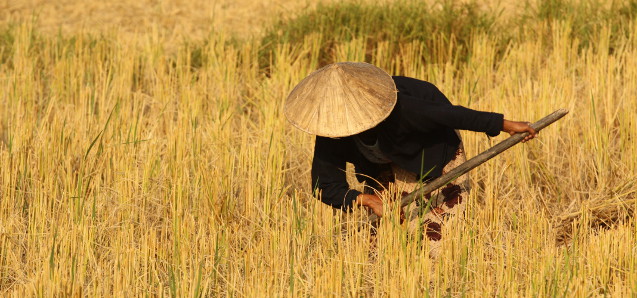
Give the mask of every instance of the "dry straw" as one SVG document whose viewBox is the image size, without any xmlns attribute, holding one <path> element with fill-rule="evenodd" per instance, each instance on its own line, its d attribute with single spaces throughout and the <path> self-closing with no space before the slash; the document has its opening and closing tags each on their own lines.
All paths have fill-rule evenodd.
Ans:
<svg viewBox="0 0 637 298">
<path fill-rule="evenodd" d="M 637 22 L 619 36 L 610 22 L 600 21 L 600 29 L 589 30 L 593 44 L 573 37 L 582 28 L 549 16 L 530 20 L 512 43 L 497 31 L 471 36 L 470 59 L 427 60 L 426 53 L 456 57 L 458 45 L 438 48 L 416 41 L 402 44 L 395 50 L 386 42 L 373 47 L 363 38 L 339 43 L 333 52 L 320 53 L 321 35 L 308 36 L 298 45 L 277 45 L 266 75 L 259 68 L 259 43 L 233 41 L 230 36 L 213 33 L 205 44 L 172 43 L 172 32 L 158 30 L 129 39 L 118 35 L 46 35 L 25 23 L 4 27 L 0 47 L 0 297 L 53 296 L 141 297 L 150 296 L 201 297 L 421 297 L 425 296 L 526 297 L 629 297 L 637 295 L 637 226 L 633 217 L 637 201 L 637 96 Z M 310 181 L 313 137 L 290 126 L 283 114 L 283 101 L 296 84 L 325 62 L 366 60 L 390 73 L 415 77 L 435 83 L 453 103 L 481 110 L 498 111 L 515 120 L 535 120 L 561 106 L 574 113 L 542 132 L 539 138 L 512 149 L 473 170 L 465 216 L 443 229 L 442 256 L 435 262 L 428 257 L 429 244 L 408 236 L 396 210 L 389 210 L 371 244 L 368 229 L 348 229 L 347 238 L 340 235 L 343 226 L 359 227 L 354 216 L 341 217 L 312 196 Z M 462 132 L 468 157 L 483 151 L 507 136 L 489 139 L 480 133 Z M 187 41 L 190 31 L 174 31 Z M 600 1 L 576 0 L 590 5 Z M 625 15 L 619 9 L 612 18 Z"/>
</svg>

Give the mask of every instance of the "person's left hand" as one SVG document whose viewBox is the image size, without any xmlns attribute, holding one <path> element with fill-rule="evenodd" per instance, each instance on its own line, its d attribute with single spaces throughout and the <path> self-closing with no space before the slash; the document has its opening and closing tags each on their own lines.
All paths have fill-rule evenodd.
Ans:
<svg viewBox="0 0 637 298">
<path fill-rule="evenodd" d="M 356 204 L 367 207 L 372 210 L 372 212 L 378 216 L 378 217 L 382 217 L 383 215 L 383 202 L 377 195 L 369 194 L 359 194 L 356 200 Z"/>
<path fill-rule="evenodd" d="M 522 141 L 523 143 L 536 137 L 538 132 L 530 126 L 530 122 L 524 122 L 512 121 L 504 119 L 502 131 L 508 132 L 511 135 L 524 132 L 529 132 L 529 135 L 525 137 Z"/>
</svg>

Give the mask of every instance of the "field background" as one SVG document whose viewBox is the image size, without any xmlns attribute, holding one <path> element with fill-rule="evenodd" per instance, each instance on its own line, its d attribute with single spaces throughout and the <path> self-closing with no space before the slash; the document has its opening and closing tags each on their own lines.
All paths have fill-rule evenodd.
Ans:
<svg viewBox="0 0 637 298">
<path fill-rule="evenodd" d="M 299 1 L 88 1 L 0 0 L 0 296 L 394 296 L 637 296 L 637 225 L 634 219 L 637 191 L 637 1 L 538 0 L 506 5 L 497 1 L 386 1 L 376 5 L 363 1 L 320 5 Z M 429 244 L 407 234 L 393 209 L 379 228 L 376 242 L 371 242 L 360 210 L 348 217 L 335 213 L 312 197 L 309 178 L 313 137 L 291 128 L 282 114 L 282 103 L 293 86 L 321 64 L 344 60 L 372 62 L 391 73 L 412 76 L 435 83 L 456 105 L 504 113 L 507 119 L 534 121 L 558 108 L 570 109 L 570 115 L 541 133 L 539 139 L 514 148 L 470 173 L 473 187 L 466 214 L 444 228 L 442 255 L 435 261 L 429 258 Z M 488 138 L 483 134 L 462 132 L 469 157 L 507 137 Z"/>
</svg>

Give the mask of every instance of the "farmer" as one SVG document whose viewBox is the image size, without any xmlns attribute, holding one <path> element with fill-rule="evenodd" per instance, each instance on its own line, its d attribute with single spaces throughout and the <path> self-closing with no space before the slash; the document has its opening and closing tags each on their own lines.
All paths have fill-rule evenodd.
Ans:
<svg viewBox="0 0 637 298">
<path fill-rule="evenodd" d="M 527 123 L 505 120 L 502 114 L 477 111 L 460 106 L 454 106 L 433 84 L 413 78 L 389 75 L 381 69 L 366 63 L 343 62 L 328 65 L 312 73 L 298 84 L 286 99 L 284 110 L 286 117 L 294 126 L 306 132 L 317 135 L 312 166 L 312 184 L 322 202 L 338 209 L 349 211 L 354 205 L 367 207 L 378 216 L 383 216 L 383 200 L 393 196 L 388 193 L 403 195 L 412 191 L 421 183 L 440 176 L 465 161 L 465 157 L 460 135 L 454 130 L 459 129 L 483 132 L 490 136 L 497 136 L 502 130 L 509 133 L 530 132 L 524 141 L 534 138 L 537 132 Z M 468 182 L 465 174 L 440 190 L 427 196 L 428 205 L 426 211 L 424 222 L 425 234 L 432 241 L 440 240 L 442 222 L 446 215 L 463 212 L 463 198 L 467 198 Z M 363 192 L 352 189 L 346 180 L 345 167 L 347 161 L 353 164 L 359 181 L 364 182 L 365 187 Z M 411 210 L 410 221 L 417 215 L 414 211 L 418 206 L 408 206 Z"/>
</svg>

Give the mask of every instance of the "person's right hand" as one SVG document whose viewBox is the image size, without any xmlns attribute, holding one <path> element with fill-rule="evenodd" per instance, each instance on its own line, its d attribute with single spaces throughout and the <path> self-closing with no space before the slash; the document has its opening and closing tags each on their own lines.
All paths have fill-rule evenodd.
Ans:
<svg viewBox="0 0 637 298">
<path fill-rule="evenodd" d="M 381 199 L 377 196 L 372 194 L 361 194 L 357 197 L 356 202 L 356 204 L 359 205 L 364 206 L 371 209 L 373 213 L 380 217 L 382 217 L 383 211 L 383 203 Z"/>
<path fill-rule="evenodd" d="M 503 126 L 502 131 L 508 132 L 511 136 L 517 133 L 527 132 L 530 134 L 521 141 L 524 143 L 536 137 L 538 132 L 530 126 L 530 122 L 524 122 L 512 121 L 504 119 L 503 122 Z"/>
</svg>

